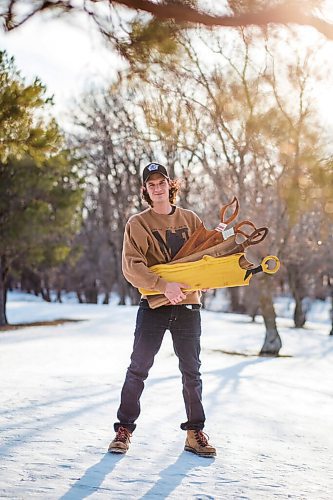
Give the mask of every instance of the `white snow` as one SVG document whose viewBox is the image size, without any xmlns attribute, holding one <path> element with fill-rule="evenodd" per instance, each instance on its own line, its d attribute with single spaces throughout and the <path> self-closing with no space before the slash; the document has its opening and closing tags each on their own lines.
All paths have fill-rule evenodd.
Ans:
<svg viewBox="0 0 333 500">
<path fill-rule="evenodd" d="M 0 332 L 0 437 L 0 497 L 14 499 L 38 498 L 45 499 L 187 499 L 331 499 L 333 495 L 332 444 L 333 390 L 333 337 L 328 335 L 330 329 L 328 308 L 316 308 L 317 320 L 309 323 L 301 330 L 293 329 L 290 318 L 279 318 L 278 323 L 283 345 L 279 359 L 226 355 L 218 350 L 258 353 L 264 338 L 264 328 L 261 317 L 255 325 L 245 316 L 203 311 L 202 358 L 202 373 L 204 388 L 204 402 L 207 419 L 205 430 L 218 451 L 216 459 L 201 458 L 183 451 L 185 435 L 178 425 L 186 420 L 177 361 L 168 332 L 148 379 L 142 398 L 142 412 L 128 453 L 124 456 L 115 456 L 105 452 L 114 434 L 113 429 L 120 393 L 131 351 L 136 307 L 76 304 L 72 302 L 62 304 L 48 303 L 24 294 L 9 294 L 8 321 L 15 323 L 65 318 L 85 319 L 85 321 L 54 326 L 32 327 Z"/>
</svg>

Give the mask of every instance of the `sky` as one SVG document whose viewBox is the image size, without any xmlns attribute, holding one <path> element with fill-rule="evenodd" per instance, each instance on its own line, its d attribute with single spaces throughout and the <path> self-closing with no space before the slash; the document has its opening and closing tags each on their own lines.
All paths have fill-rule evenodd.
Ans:
<svg viewBox="0 0 333 500">
<path fill-rule="evenodd" d="M 18 29 L 5 34 L 0 31 L 0 48 L 8 51 L 9 55 L 15 56 L 17 66 L 28 80 L 38 76 L 47 86 L 49 94 L 55 94 L 55 104 L 53 111 L 62 126 L 66 125 L 68 118 L 69 103 L 81 92 L 88 83 L 95 85 L 111 78 L 119 68 L 124 67 L 124 63 L 111 49 L 106 47 L 104 42 L 91 21 L 83 13 L 60 18 L 47 19 L 43 16 L 37 16 Z M 333 106 L 332 77 L 330 82 L 324 81 L 319 84 L 314 93 L 323 121 L 333 130 Z M 326 54 L 324 65 L 330 69 L 333 58 L 333 41 L 326 41 Z M 304 43 L 310 43 L 314 36 L 314 30 L 310 28 L 304 28 Z"/>
<path fill-rule="evenodd" d="M 37 76 L 47 85 L 48 93 L 55 96 L 55 104 L 54 111 L 61 123 L 65 121 L 69 102 L 83 90 L 87 82 L 97 84 L 105 79 L 112 77 L 121 66 L 120 60 L 111 50 L 106 48 L 101 37 L 88 19 L 82 15 L 71 15 L 66 19 L 55 19 L 47 20 L 41 16 L 33 18 L 24 25 L 15 31 L 4 34 L 0 30 L 0 49 L 6 49 L 10 56 L 15 56 L 16 64 L 21 73 L 28 81 Z"/>
</svg>

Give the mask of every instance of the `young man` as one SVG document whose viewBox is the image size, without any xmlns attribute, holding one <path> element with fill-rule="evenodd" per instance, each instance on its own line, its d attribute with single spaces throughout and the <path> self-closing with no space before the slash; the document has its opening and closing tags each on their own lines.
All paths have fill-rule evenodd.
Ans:
<svg viewBox="0 0 333 500">
<path fill-rule="evenodd" d="M 151 207 L 131 217 L 128 221 L 125 229 L 122 265 L 125 278 L 135 287 L 156 290 L 167 297 L 169 304 L 152 310 L 146 298 L 141 297 L 134 336 L 134 343 L 131 361 L 121 393 L 121 402 L 117 414 L 118 421 L 114 425 L 116 436 L 109 446 L 108 451 L 114 453 L 124 453 L 128 450 L 131 436 L 136 426 L 135 422 L 140 414 L 140 399 L 148 373 L 161 346 L 164 334 L 167 329 L 171 332 L 175 354 L 179 359 L 179 367 L 182 374 L 183 394 L 187 416 L 187 422 L 181 424 L 180 428 L 187 431 L 185 450 L 207 457 L 216 456 L 216 449 L 208 443 L 206 435 L 202 431 L 205 421 L 205 416 L 202 404 L 202 385 L 200 371 L 200 337 L 201 331 L 200 306 L 200 292 L 183 293 L 186 287 L 184 283 L 167 282 L 148 269 L 153 265 L 168 262 L 173 258 L 201 222 L 199 218 L 194 212 L 174 206 L 174 202 L 179 186 L 177 181 L 171 180 L 165 167 L 156 163 L 150 163 L 143 170 L 143 196 Z"/>
</svg>

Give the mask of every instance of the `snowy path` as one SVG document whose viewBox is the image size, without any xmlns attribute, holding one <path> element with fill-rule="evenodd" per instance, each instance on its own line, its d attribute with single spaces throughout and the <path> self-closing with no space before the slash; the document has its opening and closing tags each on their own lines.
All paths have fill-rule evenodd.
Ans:
<svg viewBox="0 0 333 500">
<path fill-rule="evenodd" d="M 113 434 L 112 427 L 131 348 L 136 308 L 71 304 L 13 303 L 9 303 L 9 320 L 14 321 L 62 318 L 86 318 L 84 322 L 0 332 L 0 378 L 1 382 L 0 411 L 0 498 L 21 499 L 31 498 L 46 499 L 188 499 L 331 499 L 333 495 L 332 445 L 332 403 L 333 338 L 328 337 L 328 324 L 312 324 L 302 331 L 288 328 L 292 324 L 288 319 L 280 320 L 280 331 L 284 346 L 281 353 L 293 356 L 276 359 L 230 356 L 215 351 L 219 349 L 258 351 L 263 341 L 263 325 L 249 323 L 247 317 L 203 312 L 202 368 L 207 426 L 205 430 L 218 450 L 216 460 L 200 458 L 183 451 L 185 434 L 178 427 L 185 418 L 181 390 L 181 381 L 168 332 L 146 385 L 142 400 L 142 412 L 128 455 L 119 457 L 104 453 Z"/>
</svg>

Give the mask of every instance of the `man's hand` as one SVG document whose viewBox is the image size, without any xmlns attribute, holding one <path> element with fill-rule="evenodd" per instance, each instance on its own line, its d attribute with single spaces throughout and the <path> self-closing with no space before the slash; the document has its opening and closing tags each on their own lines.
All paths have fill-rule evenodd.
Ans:
<svg viewBox="0 0 333 500">
<path fill-rule="evenodd" d="M 171 283 L 167 283 L 166 288 L 164 294 L 168 299 L 171 303 L 173 305 L 175 305 L 180 302 L 186 298 L 186 296 L 182 289 L 190 288 L 189 285 L 183 283 L 173 282 L 169 282 Z"/>
</svg>

